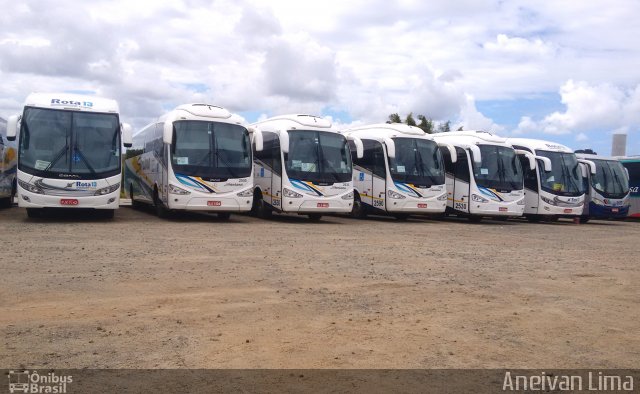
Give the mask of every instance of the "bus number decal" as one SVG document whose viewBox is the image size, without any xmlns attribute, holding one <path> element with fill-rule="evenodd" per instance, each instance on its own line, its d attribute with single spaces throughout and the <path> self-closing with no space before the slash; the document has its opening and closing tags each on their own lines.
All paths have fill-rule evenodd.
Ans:
<svg viewBox="0 0 640 394">
<path fill-rule="evenodd" d="M 384 200 L 374 200 L 373 202 L 373 206 L 376 207 L 383 207 L 384 205 Z"/>
<path fill-rule="evenodd" d="M 454 207 L 455 209 L 460 210 L 466 210 L 467 208 L 467 204 L 462 202 L 455 202 Z"/>
<path fill-rule="evenodd" d="M 272 200 L 272 204 L 275 208 L 276 207 L 280 206 L 280 200 L 275 198 L 273 198 Z"/>
</svg>

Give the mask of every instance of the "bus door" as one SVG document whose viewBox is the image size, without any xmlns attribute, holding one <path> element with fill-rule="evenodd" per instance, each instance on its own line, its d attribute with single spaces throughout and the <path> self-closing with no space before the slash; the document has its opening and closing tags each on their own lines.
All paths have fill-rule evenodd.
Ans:
<svg viewBox="0 0 640 394">
<path fill-rule="evenodd" d="M 456 146 L 457 158 L 457 162 L 454 164 L 456 169 L 454 186 L 453 191 L 453 207 L 455 210 L 467 213 L 469 212 L 470 188 L 470 172 L 468 155 L 466 150 Z"/>
<path fill-rule="evenodd" d="M 529 165 L 529 159 L 524 155 L 518 155 L 523 171 L 525 202 L 525 214 L 537 214 L 539 206 L 539 192 L 538 194 L 539 187 L 537 166 L 532 170 Z"/>
</svg>

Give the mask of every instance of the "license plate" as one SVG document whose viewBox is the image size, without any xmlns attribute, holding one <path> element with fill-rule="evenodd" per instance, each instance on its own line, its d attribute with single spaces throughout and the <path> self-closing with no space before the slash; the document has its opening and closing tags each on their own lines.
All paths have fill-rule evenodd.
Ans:
<svg viewBox="0 0 640 394">
<path fill-rule="evenodd" d="M 619 208 L 612 208 L 612 213 L 617 213 L 619 212 Z"/>
<path fill-rule="evenodd" d="M 317 208 L 327 208 L 329 207 L 329 203 L 317 203 Z"/>
<path fill-rule="evenodd" d="M 508 210 L 508 208 L 506 207 L 499 207 L 499 211 L 502 212 L 507 212 Z"/>
<path fill-rule="evenodd" d="M 76 199 L 61 199 L 60 202 L 61 205 L 73 206 L 77 206 L 79 203 L 80 202 Z"/>
<path fill-rule="evenodd" d="M 416 207 L 421 208 L 427 208 L 427 204 L 423 203 L 420 203 L 416 205 L 418 206 Z"/>
<path fill-rule="evenodd" d="M 572 213 L 572 209 L 564 209 L 564 213 Z"/>
<path fill-rule="evenodd" d="M 207 205 L 210 206 L 221 206 L 221 201 L 207 201 Z"/>
</svg>

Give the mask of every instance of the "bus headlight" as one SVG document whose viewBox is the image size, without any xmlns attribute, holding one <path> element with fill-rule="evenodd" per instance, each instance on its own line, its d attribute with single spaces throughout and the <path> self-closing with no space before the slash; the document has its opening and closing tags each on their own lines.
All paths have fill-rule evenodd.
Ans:
<svg viewBox="0 0 640 394">
<path fill-rule="evenodd" d="M 474 194 L 472 194 L 472 201 L 476 202 L 485 203 L 489 202 L 490 201 L 478 195 Z"/>
<path fill-rule="evenodd" d="M 287 188 L 283 188 L 283 195 L 284 197 L 293 198 L 299 198 L 303 197 L 303 195 Z"/>
<path fill-rule="evenodd" d="M 252 197 L 253 195 L 253 191 L 252 189 L 248 189 L 241 192 L 237 193 L 237 196 L 240 197 Z"/>
<path fill-rule="evenodd" d="M 392 199 L 405 199 L 405 196 L 397 192 L 392 190 L 388 190 L 388 197 Z"/>
<path fill-rule="evenodd" d="M 30 192 L 38 194 L 44 194 L 44 191 L 39 187 L 33 184 L 28 183 L 18 179 L 18 184 L 24 189 Z"/>
<path fill-rule="evenodd" d="M 598 205 L 605 205 L 605 203 L 601 200 L 597 198 L 592 198 L 591 201 Z"/>
<path fill-rule="evenodd" d="M 112 193 L 116 191 L 120 186 L 119 182 L 118 184 L 117 182 L 116 184 L 103 188 L 96 190 L 97 191 L 93 194 L 96 196 L 104 195 Z"/>
<path fill-rule="evenodd" d="M 350 192 L 346 194 L 341 197 L 344 200 L 352 200 L 354 198 L 354 194 L 352 190 L 351 192 Z"/>
<path fill-rule="evenodd" d="M 172 194 L 182 195 L 186 195 L 191 194 L 189 193 L 191 192 L 186 190 L 169 183 L 169 193 Z"/>
<path fill-rule="evenodd" d="M 447 193 L 444 193 L 438 197 L 437 198 L 438 201 L 446 201 L 447 199 Z"/>
</svg>

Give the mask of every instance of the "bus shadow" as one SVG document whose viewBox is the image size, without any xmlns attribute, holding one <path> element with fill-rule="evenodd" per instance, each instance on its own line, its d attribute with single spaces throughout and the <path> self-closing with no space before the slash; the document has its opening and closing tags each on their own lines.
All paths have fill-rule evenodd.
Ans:
<svg viewBox="0 0 640 394">
<path fill-rule="evenodd" d="M 58 209 L 54 208 L 42 208 L 36 217 L 25 217 L 25 221 L 36 223 L 71 223 L 84 222 L 107 223 L 112 222 L 114 218 L 107 216 L 108 211 L 104 210 L 86 209 L 76 209 L 62 208 Z M 117 218 L 117 209 L 114 217 Z"/>
<path fill-rule="evenodd" d="M 180 223 L 193 222 L 233 223 L 245 223 L 247 215 L 243 213 L 231 213 L 230 217 L 228 218 L 219 217 L 215 212 L 193 211 L 176 211 L 168 212 L 165 217 L 158 217 L 155 210 L 152 206 L 144 204 L 144 205 L 136 207 L 126 207 L 122 209 L 128 209 L 134 212 L 137 212 L 154 217 L 159 220 L 163 221 Z"/>
</svg>

